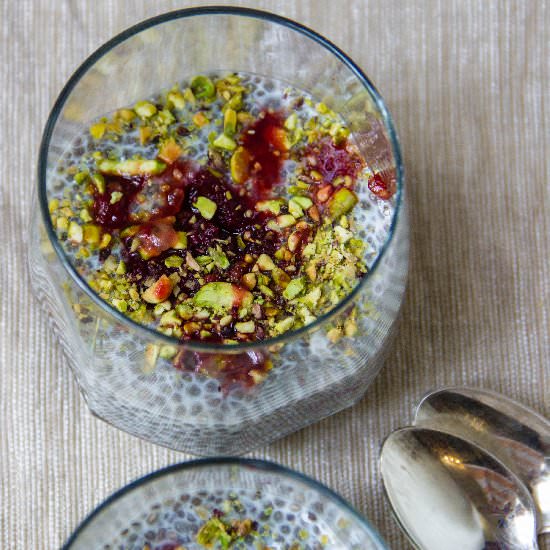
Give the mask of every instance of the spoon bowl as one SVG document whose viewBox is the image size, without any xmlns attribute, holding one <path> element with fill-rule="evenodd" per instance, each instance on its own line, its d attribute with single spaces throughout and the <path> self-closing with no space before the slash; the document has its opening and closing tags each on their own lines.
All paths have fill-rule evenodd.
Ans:
<svg viewBox="0 0 550 550">
<path fill-rule="evenodd" d="M 417 547 L 426 550 L 480 550 L 490 548 L 512 548 L 516 550 L 537 550 L 535 508 L 529 492 L 514 474 L 496 458 L 476 445 L 458 437 L 436 430 L 426 428 L 408 427 L 393 432 L 384 442 L 381 453 L 380 466 L 385 491 L 399 524 Z"/>
<path fill-rule="evenodd" d="M 537 524 L 539 533 L 550 533 L 550 422 L 532 410 L 500 394 L 486 390 L 470 388 L 445 388 L 427 394 L 418 405 L 414 422 L 416 426 L 429 427 L 445 431 L 473 442 L 494 455 L 515 474 L 529 488 L 538 513 Z"/>
</svg>

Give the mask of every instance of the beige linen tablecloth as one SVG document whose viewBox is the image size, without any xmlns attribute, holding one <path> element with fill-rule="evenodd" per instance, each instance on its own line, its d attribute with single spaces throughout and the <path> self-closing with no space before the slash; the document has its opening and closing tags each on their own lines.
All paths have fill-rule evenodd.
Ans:
<svg viewBox="0 0 550 550">
<path fill-rule="evenodd" d="M 369 74 L 389 104 L 402 142 L 412 214 L 411 225 L 412 248 L 410 281 L 399 336 L 384 369 L 357 406 L 259 450 L 253 456 L 271 459 L 313 476 L 341 494 L 370 519 L 394 549 L 409 548 L 391 516 L 382 491 L 377 459 L 381 442 L 391 430 L 411 422 L 414 403 L 430 388 L 451 384 L 467 384 L 501 391 L 549 416 L 549 341 L 548 302 L 550 123 L 550 5 L 543 1 L 399 1 L 373 0 L 277 2 L 232 2 L 278 12 L 312 27 L 341 47 Z M 154 469 L 189 458 L 131 437 L 90 416 L 60 350 L 31 294 L 25 255 L 29 210 L 40 136 L 50 109 L 63 84 L 86 56 L 119 31 L 151 15 L 192 5 L 186 2 L 99 0 L 1 0 L 0 9 L 1 242 L 4 249 L 1 265 L 0 399 L 0 537 L 5 549 L 57 549 L 84 515 L 121 485 Z"/>
</svg>

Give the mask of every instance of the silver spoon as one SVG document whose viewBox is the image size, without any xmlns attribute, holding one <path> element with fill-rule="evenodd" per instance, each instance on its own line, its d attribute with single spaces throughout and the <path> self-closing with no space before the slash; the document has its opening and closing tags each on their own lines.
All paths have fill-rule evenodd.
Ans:
<svg viewBox="0 0 550 550">
<path fill-rule="evenodd" d="M 470 388 L 445 388 L 427 394 L 418 405 L 414 424 L 418 426 L 430 427 L 448 432 L 473 442 L 485 449 L 495 456 L 517 475 L 530 491 L 537 508 L 537 529 L 540 534 L 550 532 L 550 422 L 532 410 L 500 394 L 486 390 Z"/>
<path fill-rule="evenodd" d="M 422 550 L 482 550 L 495 549 L 537 550 L 534 503 L 528 491 L 515 475 L 499 461 L 476 445 L 460 438 L 440 431 L 424 428 L 408 427 L 393 432 L 384 442 L 381 453 L 380 466 L 385 490 L 398 522 L 415 545 Z"/>
</svg>

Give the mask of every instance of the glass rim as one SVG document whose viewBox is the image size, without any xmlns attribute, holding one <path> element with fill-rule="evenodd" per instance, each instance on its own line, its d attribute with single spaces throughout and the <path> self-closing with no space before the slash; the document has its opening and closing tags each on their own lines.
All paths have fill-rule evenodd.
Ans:
<svg viewBox="0 0 550 550">
<path fill-rule="evenodd" d="M 38 197 L 43 222 L 50 242 L 63 266 L 76 284 L 92 301 L 101 310 L 109 316 L 150 338 L 154 338 L 168 344 L 199 352 L 234 353 L 257 350 L 279 344 L 283 344 L 315 331 L 350 305 L 376 271 L 393 239 L 403 202 L 403 190 L 404 172 L 400 147 L 393 121 L 381 95 L 360 67 L 343 51 L 323 36 L 307 27 L 288 18 L 264 11 L 254 9 L 228 6 L 206 6 L 176 10 L 149 18 L 130 27 L 110 39 L 88 56 L 74 72 L 60 92 L 48 117 L 41 140 L 38 159 Z M 395 207 L 387 237 L 370 268 L 351 292 L 330 309 L 318 317 L 311 323 L 274 337 L 261 340 L 233 344 L 204 342 L 193 340 L 182 340 L 162 333 L 154 328 L 139 323 L 129 318 L 98 296 L 69 260 L 58 239 L 49 214 L 46 186 L 47 158 L 52 134 L 66 101 L 82 77 L 108 52 L 126 40 L 141 32 L 160 24 L 184 18 L 208 15 L 225 15 L 247 17 L 261 20 L 286 27 L 312 40 L 332 54 L 351 71 L 368 92 L 380 113 L 389 137 L 396 168 L 396 182 Z"/>
<path fill-rule="evenodd" d="M 337 506 L 350 514 L 369 534 L 381 548 L 387 549 L 387 545 L 369 520 L 360 513 L 347 501 L 337 493 L 322 483 L 302 473 L 277 463 L 262 459 L 252 458 L 221 457 L 195 459 L 167 466 L 144 475 L 128 483 L 108 496 L 89 513 L 85 517 L 78 525 L 60 550 L 69 550 L 83 532 L 100 513 L 126 495 L 156 479 L 176 473 L 204 467 L 229 466 L 235 466 L 260 470 L 270 473 L 279 474 L 283 477 L 300 482 L 334 502 Z"/>
</svg>

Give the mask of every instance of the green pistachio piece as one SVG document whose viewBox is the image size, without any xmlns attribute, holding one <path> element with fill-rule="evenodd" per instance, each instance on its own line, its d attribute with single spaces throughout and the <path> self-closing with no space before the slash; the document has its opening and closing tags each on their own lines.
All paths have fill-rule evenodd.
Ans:
<svg viewBox="0 0 550 550">
<path fill-rule="evenodd" d="M 142 118 L 148 118 L 152 116 L 157 113 L 157 108 L 151 103 L 147 101 L 140 101 L 135 104 L 134 109 L 138 116 Z"/>
<path fill-rule="evenodd" d="M 115 191 L 111 193 L 110 201 L 109 201 L 111 205 L 116 203 L 120 201 L 122 199 L 123 195 L 124 194 L 118 191 Z"/>
<path fill-rule="evenodd" d="M 159 121 L 164 125 L 168 126 L 173 123 L 176 119 L 168 109 L 163 109 L 163 110 L 159 112 L 158 117 Z"/>
<path fill-rule="evenodd" d="M 92 125 L 89 130 L 91 135 L 94 139 L 101 139 L 105 133 L 107 129 L 107 124 L 104 122 L 99 122 L 97 123 Z"/>
<path fill-rule="evenodd" d="M 303 216 L 304 213 L 300 205 L 293 199 L 291 199 L 288 204 L 288 208 L 289 212 L 294 218 L 298 218 Z"/>
<path fill-rule="evenodd" d="M 199 75 L 194 78 L 191 82 L 190 88 L 194 96 L 199 99 L 209 99 L 214 97 L 216 93 L 215 87 L 211 79 L 203 75 Z"/>
<path fill-rule="evenodd" d="M 296 113 L 292 113 L 284 122 L 284 126 L 286 129 L 291 131 L 295 129 L 297 125 L 298 119 L 297 115 Z"/>
<path fill-rule="evenodd" d="M 77 244 L 83 242 L 83 229 L 76 221 L 71 221 L 68 228 L 68 239 L 73 243 Z"/>
<path fill-rule="evenodd" d="M 281 334 L 287 331 L 294 325 L 295 319 L 295 318 L 291 316 L 283 319 L 275 324 L 273 328 L 275 334 Z"/>
<path fill-rule="evenodd" d="M 124 313 L 126 312 L 128 307 L 128 303 L 124 300 L 115 298 L 113 298 L 111 302 L 113 306 L 121 312 Z"/>
<path fill-rule="evenodd" d="M 101 235 L 100 227 L 92 224 L 87 224 L 83 226 L 83 236 L 84 240 L 87 244 L 91 244 L 95 245 L 99 244 Z"/>
<path fill-rule="evenodd" d="M 193 205 L 200 213 L 205 219 L 209 220 L 213 218 L 217 209 L 217 204 L 209 198 L 203 196 L 199 196 L 196 201 Z"/>
<path fill-rule="evenodd" d="M 321 297 L 321 287 L 316 287 L 308 293 L 299 300 L 306 305 L 310 309 L 314 310 L 316 307 L 318 302 Z"/>
<path fill-rule="evenodd" d="M 172 248 L 179 250 L 182 249 L 186 249 L 187 247 L 187 235 L 185 232 L 179 231 L 177 233 L 177 239 L 176 243 Z"/>
<path fill-rule="evenodd" d="M 296 224 L 296 220 L 293 215 L 287 214 L 283 214 L 285 215 L 281 215 L 277 216 L 276 220 L 275 220 L 279 228 L 283 228 L 290 227 Z"/>
<path fill-rule="evenodd" d="M 165 345 L 160 348 L 159 357 L 169 360 L 173 358 L 177 353 L 177 349 L 175 346 Z"/>
<path fill-rule="evenodd" d="M 97 173 L 93 173 L 95 174 L 92 174 L 91 179 L 93 183 L 97 189 L 100 194 L 104 194 L 106 190 L 106 186 L 104 178 L 101 174 Z"/>
<path fill-rule="evenodd" d="M 354 192 L 346 188 L 340 188 L 333 194 L 328 203 L 328 210 L 330 215 L 330 219 L 334 220 L 350 211 L 358 202 L 358 197 Z"/>
<path fill-rule="evenodd" d="M 259 212 L 269 212 L 275 215 L 279 215 L 281 206 L 282 206 L 283 202 L 282 200 L 278 200 L 274 199 L 275 200 L 266 200 L 258 201 L 255 205 L 255 210 Z"/>
<path fill-rule="evenodd" d="M 180 91 L 175 90 L 170 92 L 169 92 L 167 96 L 167 101 L 173 105 L 176 109 L 180 110 L 184 108 L 185 106 L 185 99 Z"/>
<path fill-rule="evenodd" d="M 313 203 L 311 199 L 307 197 L 298 195 L 294 197 L 290 200 L 298 204 L 302 209 L 306 210 L 310 208 L 313 204 Z"/>
<path fill-rule="evenodd" d="M 252 303 L 253 296 L 250 292 L 242 288 L 227 282 L 211 282 L 202 286 L 192 299 L 196 306 L 218 310 L 228 310 L 235 306 L 249 307 Z"/>
<path fill-rule="evenodd" d="M 350 240 L 353 236 L 352 232 L 346 229 L 341 226 L 337 226 L 334 228 L 334 232 L 335 236 L 339 243 L 344 244 Z"/>
<path fill-rule="evenodd" d="M 255 330 L 255 326 L 254 321 L 251 320 L 246 322 L 241 322 L 235 323 L 235 328 L 237 332 L 240 332 L 245 334 L 249 334 L 254 332 Z"/>
<path fill-rule="evenodd" d="M 218 135 L 212 142 L 215 147 L 219 148 L 224 150 L 231 151 L 235 150 L 237 146 L 236 142 L 230 137 L 223 133 Z"/>
<path fill-rule="evenodd" d="M 224 116 L 224 133 L 228 136 L 233 136 L 236 131 L 237 119 L 237 115 L 235 110 L 230 108 L 225 111 Z"/>
<path fill-rule="evenodd" d="M 172 256 L 167 257 L 164 262 L 166 267 L 173 267 L 180 268 L 184 261 L 182 257 L 176 255 L 172 255 Z"/>
<path fill-rule="evenodd" d="M 218 545 L 222 548 L 227 549 L 232 542 L 232 536 L 227 532 L 226 527 L 220 519 L 212 517 L 200 528 L 196 536 L 196 539 L 199 544 L 206 548 L 212 548 L 216 545 Z"/>
<path fill-rule="evenodd" d="M 175 310 L 170 310 L 164 313 L 163 313 L 161 317 L 159 322 L 160 326 L 174 325 L 178 325 L 180 322 L 180 320 Z"/>
<path fill-rule="evenodd" d="M 221 269 L 226 269 L 229 267 L 230 263 L 225 253 L 218 247 L 217 249 L 211 248 L 208 249 L 209 254 L 212 259 L 217 267 Z"/>
<path fill-rule="evenodd" d="M 258 267 L 263 271 L 271 271 L 276 268 L 276 266 L 272 259 L 266 254 L 261 254 L 258 259 L 257 262 Z"/>
<path fill-rule="evenodd" d="M 288 300 L 291 300 L 300 294 L 304 290 L 305 286 L 305 282 L 303 277 L 299 277 L 291 280 L 288 284 L 283 292 L 283 296 Z"/>
<path fill-rule="evenodd" d="M 98 163 L 98 168 L 102 173 L 112 175 L 154 175 L 162 173 L 166 169 L 166 164 L 157 160 L 134 159 L 132 160 L 117 161 L 109 160 L 103 160 Z"/>
<path fill-rule="evenodd" d="M 80 184 L 87 180 L 89 176 L 89 172 L 85 171 L 80 171 L 74 175 L 74 179 L 77 184 Z"/>
<path fill-rule="evenodd" d="M 80 212 L 79 215 L 80 219 L 84 222 L 89 222 L 93 219 L 89 212 L 87 208 L 83 208 Z"/>
</svg>

